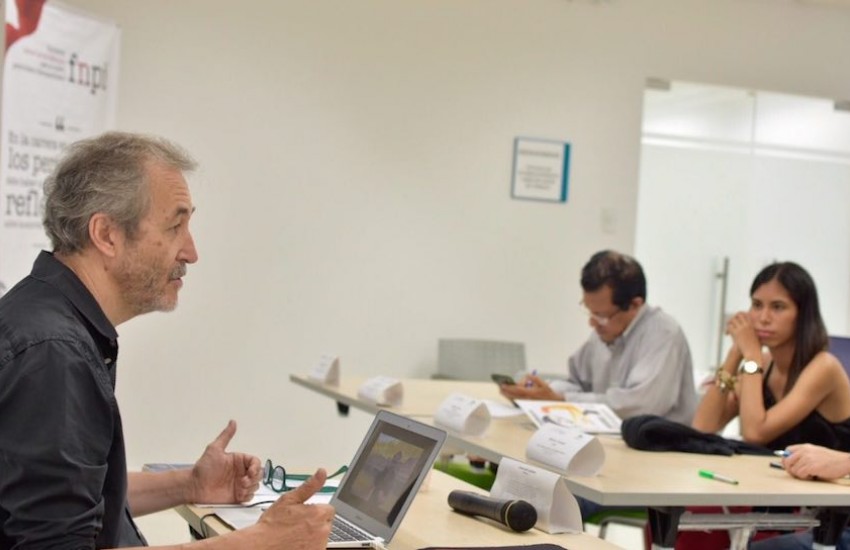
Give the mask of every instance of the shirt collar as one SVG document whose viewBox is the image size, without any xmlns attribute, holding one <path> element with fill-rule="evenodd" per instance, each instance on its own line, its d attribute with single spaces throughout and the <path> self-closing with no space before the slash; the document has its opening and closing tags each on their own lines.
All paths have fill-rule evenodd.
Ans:
<svg viewBox="0 0 850 550">
<path fill-rule="evenodd" d="M 100 334 L 112 342 L 116 341 L 118 336 L 117 332 L 94 297 L 88 289 L 71 269 L 57 259 L 50 252 L 42 251 L 35 261 L 31 275 L 35 279 L 47 283 L 60 291 Z"/>
<path fill-rule="evenodd" d="M 634 329 L 640 322 L 644 316 L 648 308 L 648 307 L 645 303 L 640 306 L 637 313 L 621 335 L 620 335 L 608 345 L 609 348 L 613 347 L 626 340 Z"/>
</svg>

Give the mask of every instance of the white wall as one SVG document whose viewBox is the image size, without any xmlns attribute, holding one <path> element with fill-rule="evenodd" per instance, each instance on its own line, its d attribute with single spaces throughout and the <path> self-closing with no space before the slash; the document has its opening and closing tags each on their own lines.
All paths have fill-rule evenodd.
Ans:
<svg viewBox="0 0 850 550">
<path fill-rule="evenodd" d="M 750 306 L 749 289 L 755 274 L 772 261 L 795 261 L 807 269 L 817 285 L 822 315 L 830 334 L 848 334 L 847 307 L 850 297 L 850 168 L 844 163 L 817 162 L 810 159 L 752 156 L 742 151 L 708 150 L 644 144 L 642 151 L 641 180 L 636 241 L 636 249 L 650 281 L 650 294 L 678 319 L 689 338 L 697 381 L 712 373 L 731 345 L 720 318 L 721 284 L 716 276 L 722 269 L 722 257 L 730 258 L 725 317 Z M 718 358 L 718 337 L 722 338 L 722 355 Z M 675 232 L 676 241 L 669 241 L 670 232 Z"/>
<path fill-rule="evenodd" d="M 751 210 L 750 156 L 719 151 L 708 151 L 645 144 L 642 149 L 641 178 L 635 251 L 643 263 L 648 281 L 648 294 L 680 322 L 689 339 L 697 383 L 704 378 L 707 370 L 717 366 L 717 340 L 720 322 L 720 284 L 714 275 L 722 270 L 722 257 L 733 258 L 728 284 L 727 310 L 737 311 L 747 294 L 752 277 L 749 264 L 743 268 L 738 261 L 749 253 L 747 215 Z"/>
<path fill-rule="evenodd" d="M 368 421 L 362 413 L 347 421 L 337 420 L 330 403 L 288 383 L 289 373 L 306 371 L 324 351 L 341 355 L 344 374 L 426 375 L 434 369 L 437 337 L 448 335 L 526 341 L 530 365 L 556 371 L 588 332 L 578 308 L 578 270 L 591 253 L 605 247 L 633 250 L 643 83 L 648 75 L 824 96 L 850 98 L 850 70 L 844 60 L 850 44 L 850 13 L 839 8 L 803 7 L 790 0 L 462 0 L 243 0 L 62 0 L 118 21 L 124 32 L 118 119 L 120 128 L 166 135 L 188 147 L 203 165 L 192 187 L 198 212 L 192 224 L 202 259 L 189 273 L 177 313 L 143 317 L 122 326 L 119 383 L 130 462 L 191 459 L 230 416 L 241 420 L 237 446 L 290 462 L 323 461 L 333 468 L 350 456 Z M 512 138 L 519 135 L 568 140 L 573 143 L 570 200 L 566 205 L 523 202 L 509 199 Z M 602 231 L 602 212 L 614 217 L 613 228 Z"/>
</svg>

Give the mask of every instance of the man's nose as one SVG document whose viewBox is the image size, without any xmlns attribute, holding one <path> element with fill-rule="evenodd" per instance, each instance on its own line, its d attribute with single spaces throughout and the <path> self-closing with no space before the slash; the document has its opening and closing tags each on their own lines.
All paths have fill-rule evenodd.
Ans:
<svg viewBox="0 0 850 550">
<path fill-rule="evenodd" d="M 187 235 L 187 239 L 180 251 L 180 255 L 178 259 L 187 263 L 192 264 L 196 263 L 199 258 L 197 250 L 191 233 Z"/>
</svg>

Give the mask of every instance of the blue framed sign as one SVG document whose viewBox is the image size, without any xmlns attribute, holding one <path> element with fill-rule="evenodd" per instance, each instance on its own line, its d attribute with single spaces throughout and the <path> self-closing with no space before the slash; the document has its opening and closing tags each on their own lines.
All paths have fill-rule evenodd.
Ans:
<svg viewBox="0 0 850 550">
<path fill-rule="evenodd" d="M 568 194 L 568 180 L 570 160 L 570 144 L 566 142 L 551 140 L 517 137 L 514 142 L 514 151 L 512 185 L 512 198 L 559 202 L 566 202 Z"/>
</svg>

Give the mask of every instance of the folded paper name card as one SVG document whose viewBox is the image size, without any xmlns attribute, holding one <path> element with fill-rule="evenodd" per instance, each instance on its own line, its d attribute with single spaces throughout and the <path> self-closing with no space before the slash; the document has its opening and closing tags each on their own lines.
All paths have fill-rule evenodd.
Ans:
<svg viewBox="0 0 850 550">
<path fill-rule="evenodd" d="M 481 436 L 487 429 L 492 419 L 486 403 L 482 401 L 456 392 L 447 397 L 440 405 L 434 416 L 435 424 L 461 434 L 475 436 Z"/>
<path fill-rule="evenodd" d="M 605 458 L 604 448 L 597 437 L 590 435 L 575 427 L 564 427 L 551 424 L 544 424 L 536 432 L 529 441 L 526 448 L 526 457 L 530 460 L 534 461 L 569 475 L 584 476 L 595 476 L 603 466 Z"/>
<path fill-rule="evenodd" d="M 339 386 L 340 372 L 339 357 L 327 354 L 323 354 L 320 359 L 319 363 L 312 369 L 308 375 L 309 379 L 328 385 Z"/>
<path fill-rule="evenodd" d="M 366 380 L 358 389 L 358 397 L 364 400 L 377 405 L 384 405 L 397 406 L 401 404 L 403 399 L 403 389 L 401 381 L 397 379 L 385 376 L 378 376 Z"/>
<path fill-rule="evenodd" d="M 498 499 L 511 500 L 523 500 L 534 506 L 538 518 L 534 528 L 553 534 L 569 532 L 575 533 L 583 531 L 583 524 L 578 503 L 567 487 L 565 481 L 559 474 L 506 457 L 500 461 L 496 479 L 491 489 L 490 496 Z"/>
</svg>

